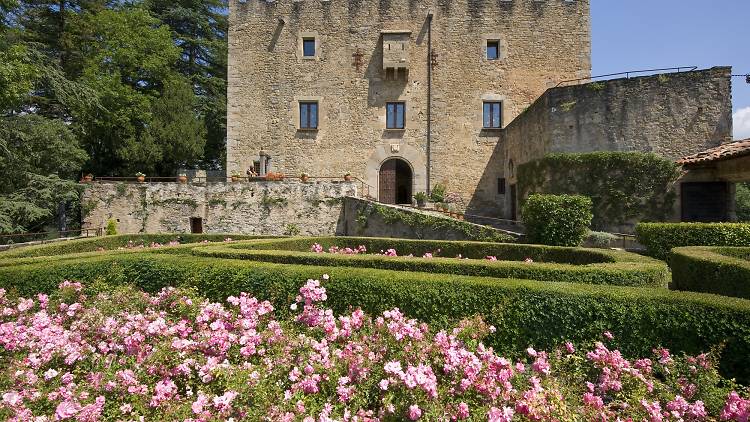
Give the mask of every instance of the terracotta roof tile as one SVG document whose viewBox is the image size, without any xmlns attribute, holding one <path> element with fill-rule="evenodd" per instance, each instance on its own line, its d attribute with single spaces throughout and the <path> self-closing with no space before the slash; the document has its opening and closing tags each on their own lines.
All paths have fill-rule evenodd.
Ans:
<svg viewBox="0 0 750 422">
<path fill-rule="evenodd" d="M 677 161 L 677 163 L 682 165 L 691 164 L 698 164 L 724 160 L 741 156 L 750 155 L 750 139 L 747 139 L 723 144 L 719 146 L 685 157 Z"/>
</svg>

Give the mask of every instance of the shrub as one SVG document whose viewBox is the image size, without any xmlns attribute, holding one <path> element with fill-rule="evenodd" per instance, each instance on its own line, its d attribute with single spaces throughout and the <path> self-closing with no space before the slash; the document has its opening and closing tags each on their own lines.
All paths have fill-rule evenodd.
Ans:
<svg viewBox="0 0 750 422">
<path fill-rule="evenodd" d="M 667 287 L 669 279 L 669 270 L 663 262 L 621 251 L 592 251 L 583 249 L 530 245 L 499 244 L 470 242 L 440 242 L 355 238 L 316 238 L 256 242 L 196 248 L 195 253 L 203 256 L 304 265 L 356 267 L 503 278 L 629 286 Z M 333 246 L 356 248 L 360 245 L 372 252 L 394 250 L 400 257 L 366 254 L 336 254 L 303 252 L 314 242 L 319 243 L 324 251 Z M 475 259 L 455 259 L 460 252 L 462 257 Z"/>
<path fill-rule="evenodd" d="M 588 234 L 588 236 L 585 242 L 589 245 L 596 248 L 607 248 L 611 247 L 611 244 L 616 241 L 618 237 L 610 233 L 604 232 L 599 232 L 593 231 Z"/>
<path fill-rule="evenodd" d="M 638 242 L 645 246 L 649 255 L 659 259 L 667 259 L 670 250 L 676 247 L 691 246 L 750 246 L 750 223 L 641 223 L 636 226 L 636 233 Z"/>
<path fill-rule="evenodd" d="M 153 293 L 166 286 L 192 287 L 212 300 L 219 300 L 246 291 L 263 300 L 269 300 L 282 312 L 288 312 L 288 306 L 297 295 L 299 280 L 313 279 L 328 272 L 332 278 L 327 284 L 330 306 L 338 313 L 347 312 L 351 306 L 359 306 L 372 315 L 398 306 L 405 314 L 432 324 L 437 328 L 446 328 L 459 319 L 480 315 L 489 323 L 497 327 L 499 333 L 488 337 L 487 344 L 501 353 L 514 354 L 530 345 L 542 349 L 550 349 L 564 341 L 586 343 L 600 339 L 602 331 L 609 330 L 615 335 L 614 347 L 620 347 L 626 356 L 645 356 L 657 344 L 677 352 L 696 354 L 724 343 L 721 365 L 722 374 L 750 382 L 750 367 L 745 363 L 750 351 L 750 301 L 696 293 L 674 292 L 663 289 L 603 286 L 475 277 L 446 274 L 414 273 L 363 268 L 307 266 L 197 257 L 155 253 L 107 253 L 83 259 L 60 260 L 0 268 L 0 287 L 8 289 L 9 293 L 30 297 L 36 293 L 54 291 L 60 280 L 68 279 L 117 285 L 133 282 L 143 289 Z"/>
<path fill-rule="evenodd" d="M 577 246 L 581 244 L 589 229 L 592 218 L 591 208 L 592 204 L 591 199 L 586 197 L 573 195 L 540 195 L 536 194 L 529 197 L 524 204 L 522 210 L 522 219 L 527 231 L 527 239 L 529 243 L 539 243 L 547 245 L 570 246 Z"/>
<path fill-rule="evenodd" d="M 593 202 L 593 215 L 592 226 L 598 230 L 627 224 L 634 220 L 641 221 L 663 221 L 672 215 L 676 196 L 673 186 L 681 174 L 679 166 L 671 160 L 650 153 L 628 152 L 596 152 L 572 154 L 551 154 L 541 159 L 518 165 L 518 183 L 520 199 L 534 193 L 555 194 L 575 194 L 589 196 Z"/>
<path fill-rule="evenodd" d="M 300 297 L 291 304 L 293 318 L 281 320 L 271 304 L 242 292 L 223 303 L 209 303 L 188 289 L 165 289 L 152 296 L 127 286 L 103 291 L 73 282 L 63 282 L 50 298 L 10 300 L 0 296 L 0 307 L 13 310 L 0 317 L 4 329 L 0 333 L 5 376 L 0 379 L 0 417 L 6 420 L 193 420 L 369 420 L 485 420 L 504 422 L 512 418 L 530 420 L 607 420 L 638 420 L 663 406 L 675 420 L 746 418 L 750 402 L 736 384 L 719 376 L 713 355 L 681 356 L 659 347 L 647 355 L 653 358 L 628 361 L 613 347 L 611 333 L 602 333 L 602 341 L 593 345 L 567 343 L 552 351 L 529 349 L 517 359 L 507 359 L 480 342 L 495 329 L 480 318 L 464 319 L 450 330 L 439 332 L 394 308 L 372 317 L 357 309 L 338 316 L 326 307 L 328 279 L 310 280 L 298 290 Z"/>
<path fill-rule="evenodd" d="M 713 293 L 728 296 L 750 299 L 750 251 L 750 247 L 739 248 L 719 247 L 683 247 L 673 249 L 670 258 L 670 263 L 673 273 L 673 287 L 678 290 Z"/>
<path fill-rule="evenodd" d="M 301 230 L 298 225 L 294 224 L 287 224 L 285 228 L 284 235 L 291 236 L 298 236 L 301 232 Z"/>
<path fill-rule="evenodd" d="M 108 236 L 117 235 L 117 223 L 115 219 L 109 219 L 107 222 L 105 233 Z"/>
</svg>

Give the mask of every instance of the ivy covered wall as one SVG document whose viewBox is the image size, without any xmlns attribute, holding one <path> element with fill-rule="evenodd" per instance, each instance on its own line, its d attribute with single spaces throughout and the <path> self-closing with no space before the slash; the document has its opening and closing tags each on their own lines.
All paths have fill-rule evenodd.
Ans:
<svg viewBox="0 0 750 422">
<path fill-rule="evenodd" d="M 433 215 L 423 211 L 409 210 L 396 206 L 388 205 L 357 198 L 347 197 L 344 201 L 344 231 L 336 234 L 350 236 L 383 237 L 440 240 L 465 240 L 499 242 L 515 242 L 515 237 L 505 232 L 489 227 L 438 215 Z"/>
<path fill-rule="evenodd" d="M 596 152 L 575 154 L 550 154 L 541 159 L 523 164 L 518 167 L 518 178 L 519 200 L 521 204 L 532 193 L 561 194 L 579 194 L 592 198 L 594 216 L 591 227 L 595 230 L 624 231 L 631 231 L 634 224 L 640 221 L 669 221 L 673 215 L 676 197 L 675 183 L 681 175 L 680 167 L 672 161 L 649 153 L 627 152 Z"/>
</svg>

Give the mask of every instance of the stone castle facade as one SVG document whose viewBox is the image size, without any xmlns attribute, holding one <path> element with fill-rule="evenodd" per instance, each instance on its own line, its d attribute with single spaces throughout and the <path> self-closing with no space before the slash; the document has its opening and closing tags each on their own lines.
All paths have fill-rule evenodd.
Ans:
<svg viewBox="0 0 750 422">
<path fill-rule="evenodd" d="M 410 202 L 413 193 L 427 191 L 438 183 L 446 185 L 448 191 L 460 193 L 466 206 L 471 202 L 506 126 L 546 91 L 561 81 L 590 77 L 590 16 L 588 0 L 427 0 L 303 0 L 231 0 L 230 5 L 227 171 L 241 174 L 256 166 L 261 149 L 272 157 L 271 169 L 295 177 L 304 172 L 314 176 L 340 176 L 349 171 L 368 185 L 366 193 L 384 202 Z"/>
<path fill-rule="evenodd" d="M 651 152 L 675 160 L 731 142 L 731 68 L 684 69 L 653 75 L 629 74 L 617 79 L 592 81 L 589 0 L 230 0 L 227 126 L 227 173 L 231 175 L 285 173 L 288 181 L 280 183 L 260 178 L 231 183 L 193 179 L 189 185 L 113 183 L 94 184 L 86 191 L 84 227 L 101 227 L 114 218 L 125 232 L 191 231 L 293 234 L 347 233 L 338 226 L 347 221 L 343 197 L 371 197 L 385 203 L 410 203 L 415 192 L 428 192 L 439 183 L 460 197 L 457 206 L 476 222 L 498 224 L 497 219 L 517 220 L 520 207 L 518 166 L 553 153 L 608 151 Z M 731 219 L 733 181 L 709 169 L 693 170 L 676 186 L 677 201 L 673 220 L 690 219 L 699 214 Z M 609 231 L 632 231 L 632 221 L 625 227 L 609 227 Z M 341 178 L 348 172 L 358 180 L 341 184 Z M 313 177 L 309 182 L 296 180 L 303 172 Z M 622 177 L 628 169 L 617 169 L 612 177 Z"/>
</svg>

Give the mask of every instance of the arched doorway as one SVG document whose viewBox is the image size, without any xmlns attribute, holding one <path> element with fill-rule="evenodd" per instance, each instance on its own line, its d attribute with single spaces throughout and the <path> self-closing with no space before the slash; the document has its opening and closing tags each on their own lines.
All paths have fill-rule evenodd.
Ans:
<svg viewBox="0 0 750 422">
<path fill-rule="evenodd" d="M 397 158 L 392 158 L 382 162 L 379 172 L 379 200 L 384 203 L 391 204 L 410 204 L 412 196 L 413 175 L 410 165 L 404 160 Z"/>
</svg>

